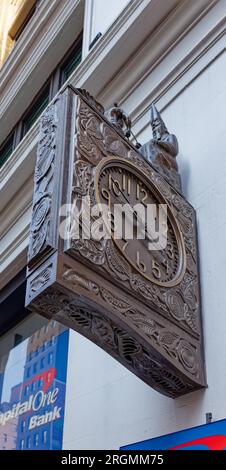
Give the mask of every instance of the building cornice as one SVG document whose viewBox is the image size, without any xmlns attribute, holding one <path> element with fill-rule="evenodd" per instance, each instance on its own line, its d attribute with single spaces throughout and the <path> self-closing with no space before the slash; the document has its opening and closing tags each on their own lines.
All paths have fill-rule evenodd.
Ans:
<svg viewBox="0 0 226 470">
<path fill-rule="evenodd" d="M 0 189 L 1 193 L 0 208 L 0 212 L 4 208 L 19 189 L 31 175 L 32 177 L 36 159 L 36 149 L 38 140 L 38 136 L 39 122 L 36 122 L 35 124 L 16 148 L 11 156 L 2 168 L 0 172 Z"/>
<path fill-rule="evenodd" d="M 146 79 L 161 66 L 161 77 L 158 73 L 159 90 L 163 88 L 163 84 L 167 81 L 167 85 L 171 86 L 169 75 L 177 77 L 179 81 L 181 77 L 181 71 L 187 72 L 187 65 L 192 68 L 193 62 L 199 60 L 199 51 L 201 56 L 205 54 L 207 49 L 218 40 L 225 30 L 226 25 L 225 18 L 222 18 L 221 0 L 204 1 L 205 7 L 199 11 L 195 2 L 191 5 L 190 0 L 185 0 L 176 7 L 169 17 L 164 20 L 158 29 L 151 34 L 133 56 L 125 64 L 98 96 L 98 99 L 107 105 L 111 105 L 112 93 L 118 90 L 116 98 L 118 102 L 126 102 L 136 91 L 139 86 L 145 84 Z M 163 62 L 167 57 L 171 64 L 170 68 L 170 72 L 166 77 L 165 70 L 166 68 Z M 215 6 L 216 11 L 214 21 L 211 12 L 211 19 L 209 23 L 208 19 L 208 12 Z M 200 24 L 203 18 L 203 27 L 200 32 Z M 175 57 L 169 56 L 172 51 Z M 193 38 L 188 35 L 191 31 Z M 143 104 L 139 102 L 139 108 Z M 174 65 L 172 68 L 172 58 Z M 195 40 L 196 35 L 197 43 Z"/>
<path fill-rule="evenodd" d="M 190 49 L 185 51 L 183 46 L 177 61 L 172 69 L 171 61 L 168 73 L 164 74 L 163 60 L 175 45 L 175 41 L 179 44 L 185 35 L 185 31 L 188 33 L 201 16 L 205 16 L 213 5 L 220 4 L 222 0 L 200 0 L 199 7 L 202 2 L 205 6 L 197 17 L 197 9 L 191 9 L 187 0 L 182 3 L 186 9 L 186 15 L 181 4 L 176 9 L 162 24 L 161 31 L 165 30 L 165 35 L 161 35 L 162 42 L 165 41 L 165 46 L 160 53 L 159 48 L 154 48 L 154 55 L 149 52 L 158 32 L 154 32 L 130 60 L 125 61 L 125 65 L 121 68 L 117 62 L 118 57 L 117 50 L 112 52 L 114 41 L 118 42 L 121 38 L 116 38 L 115 27 L 120 32 L 123 26 L 127 29 L 126 20 L 134 13 L 135 2 L 131 2 L 128 12 L 124 10 L 123 14 L 106 33 L 94 49 L 80 65 L 66 83 L 65 87 L 70 82 L 73 86 L 85 87 L 107 106 L 112 103 L 112 96 L 126 106 L 131 94 L 135 93 L 141 83 L 145 84 L 145 80 L 161 63 L 161 70 L 158 74 L 156 87 L 153 84 L 153 74 L 151 79 L 152 83 L 149 95 L 145 94 L 145 99 L 133 100 L 138 103 L 136 108 L 126 110 L 132 114 L 134 124 L 141 120 L 153 100 L 158 100 L 165 95 L 163 107 L 167 105 L 167 92 L 186 75 L 189 80 L 193 79 L 188 71 L 223 35 L 225 27 L 224 21 L 221 16 L 220 8 L 214 24 L 207 26 L 206 36 L 200 32 L 200 36 Z M 24 160 L 30 161 L 24 175 L 26 179 L 32 174 L 35 160 L 35 155 L 34 151 L 38 136 L 38 123 L 36 123 L 15 150 L 10 158 L 0 170 L 0 188 L 6 190 L 15 182 L 15 175 L 20 167 L 24 170 Z M 106 58 L 110 55 L 115 65 L 115 69 L 119 71 L 113 78 L 101 87 L 101 77 L 106 79 L 107 73 L 101 52 Z M 181 35 L 174 34 L 170 39 L 167 31 L 174 29 L 179 23 Z M 143 7 L 145 2 L 141 0 L 136 0 L 136 9 L 139 5 Z M 0 204 L 0 208 L 4 206 L 4 198 Z M 181 21 L 186 19 L 186 24 Z M 200 67 L 206 67 L 203 63 Z M 151 3 L 147 0 L 146 4 Z"/>
<path fill-rule="evenodd" d="M 84 0 L 66 0 L 63 8 L 60 0 L 53 0 L 50 8 L 39 12 L 40 29 L 34 32 L 34 36 L 29 36 L 32 25 L 32 20 L 20 41 L 8 58 L 0 74 L 0 118 L 2 122 L 0 143 L 4 140 L 23 112 L 49 76 L 53 69 L 68 49 L 66 38 L 71 44 L 76 37 L 74 32 L 79 29 L 79 18 L 83 12 Z M 97 95 L 110 80 L 111 78 L 124 63 L 137 49 L 151 32 L 165 19 L 182 0 L 132 0 L 127 6 L 82 62 L 74 75 L 70 80 L 77 86 L 86 85 L 92 94 Z M 67 23 L 67 33 L 62 45 L 61 32 Z M 209 3 L 210 0 L 198 0 L 202 3 Z M 51 6 L 55 3 L 55 10 Z"/>
</svg>

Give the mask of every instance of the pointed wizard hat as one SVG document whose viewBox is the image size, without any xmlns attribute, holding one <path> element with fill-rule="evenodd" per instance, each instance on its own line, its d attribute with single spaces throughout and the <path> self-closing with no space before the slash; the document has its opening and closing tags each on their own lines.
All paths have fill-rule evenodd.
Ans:
<svg viewBox="0 0 226 470">
<path fill-rule="evenodd" d="M 152 128 L 153 136 L 155 139 L 157 127 L 160 132 L 161 136 L 162 135 L 169 132 L 168 131 L 164 122 L 159 112 L 154 104 L 152 104 L 151 107 L 151 124 Z"/>
</svg>

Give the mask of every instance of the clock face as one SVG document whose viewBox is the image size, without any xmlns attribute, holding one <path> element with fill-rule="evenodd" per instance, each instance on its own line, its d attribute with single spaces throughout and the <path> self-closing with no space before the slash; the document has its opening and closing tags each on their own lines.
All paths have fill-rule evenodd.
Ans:
<svg viewBox="0 0 226 470">
<path fill-rule="evenodd" d="M 160 204 L 167 204 L 167 202 L 154 185 L 139 168 L 138 170 L 135 165 L 125 160 L 115 157 L 107 157 L 97 168 L 95 178 L 96 195 L 99 203 L 107 205 L 109 209 L 110 221 L 108 215 L 108 221 L 107 226 L 110 226 L 112 239 L 123 257 L 127 260 L 134 269 L 147 279 L 156 284 L 168 287 L 178 284 L 180 282 L 185 270 L 185 251 L 183 239 L 177 222 L 169 206 L 167 206 L 167 218 L 165 224 L 165 243 L 160 248 L 152 241 L 156 241 L 156 237 L 151 237 L 150 225 L 148 225 L 148 207 L 156 207 L 155 219 L 155 235 L 157 231 L 158 208 Z M 123 211 L 121 237 L 116 236 L 116 229 L 119 215 L 116 209 L 118 204 L 123 206 L 127 203 L 127 209 L 125 213 Z M 137 238 L 138 230 L 142 234 L 142 238 Z M 135 211 L 138 203 L 141 210 Z M 124 227 L 127 222 L 127 231 Z"/>
</svg>

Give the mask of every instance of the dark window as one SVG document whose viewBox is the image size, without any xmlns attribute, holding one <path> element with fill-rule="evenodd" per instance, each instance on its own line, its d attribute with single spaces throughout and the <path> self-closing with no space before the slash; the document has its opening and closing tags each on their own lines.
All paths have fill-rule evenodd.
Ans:
<svg viewBox="0 0 226 470">
<path fill-rule="evenodd" d="M 29 435 L 27 438 L 26 445 L 27 449 L 30 449 L 31 447 L 31 438 Z"/>
<path fill-rule="evenodd" d="M 81 35 L 78 40 L 75 46 L 73 46 L 73 47 L 65 61 L 63 63 L 60 69 L 60 86 L 62 86 L 77 67 L 80 63 L 82 58 L 82 35 Z"/>
<path fill-rule="evenodd" d="M 32 382 L 31 385 L 31 391 L 33 392 L 35 389 L 35 382 Z"/>
<path fill-rule="evenodd" d="M 2 146 L 0 149 L 0 167 L 4 166 L 3 165 L 10 156 L 12 154 L 14 146 L 14 134 L 12 134 L 6 141 Z"/>
<path fill-rule="evenodd" d="M 39 379 L 38 382 L 38 388 L 44 387 L 43 386 L 43 379 Z"/>
<path fill-rule="evenodd" d="M 53 363 L 53 352 L 50 352 L 48 355 L 48 363 L 51 364 Z"/>
<path fill-rule="evenodd" d="M 47 106 L 49 102 L 49 97 L 50 85 L 48 84 L 41 93 L 35 100 L 26 114 L 23 119 L 22 128 L 22 138 L 27 133 L 38 118 L 42 113 Z"/>
<path fill-rule="evenodd" d="M 36 448 L 39 444 L 39 435 L 37 432 L 34 436 L 34 446 L 36 446 Z"/>
<path fill-rule="evenodd" d="M 28 353 L 30 354 L 27 354 L 27 362 L 30 362 L 32 358 L 32 353 Z"/>
<path fill-rule="evenodd" d="M 21 422 L 21 432 L 24 432 L 26 427 L 26 422 L 27 421 L 23 420 Z"/>
<path fill-rule="evenodd" d="M 47 430 L 46 430 L 42 432 L 42 443 L 45 445 L 47 442 Z"/>
</svg>

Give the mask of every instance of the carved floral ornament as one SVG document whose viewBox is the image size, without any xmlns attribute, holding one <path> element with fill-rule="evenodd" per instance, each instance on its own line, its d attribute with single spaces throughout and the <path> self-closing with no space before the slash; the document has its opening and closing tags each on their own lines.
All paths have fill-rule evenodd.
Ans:
<svg viewBox="0 0 226 470">
<path fill-rule="evenodd" d="M 118 360 L 149 385 L 167 396 L 175 397 L 206 386 L 203 357 L 199 284 L 197 265 L 196 223 L 194 210 L 177 189 L 125 138 L 115 124 L 109 122 L 104 114 L 104 109 L 85 91 L 68 88 L 47 110 L 42 117 L 37 157 L 29 253 L 26 303 L 28 307 L 49 318 L 54 318 L 84 335 Z M 127 242 L 126 250 L 112 238 L 96 240 L 82 237 L 63 240 L 59 237 L 60 207 L 64 204 L 74 202 L 80 204 L 83 197 L 89 197 L 92 206 L 100 202 L 102 193 L 106 195 L 106 184 L 113 177 L 118 178 L 116 195 L 120 198 L 125 195 L 124 181 L 129 181 L 131 191 L 126 196 L 131 201 L 134 184 L 141 191 L 143 200 L 148 197 L 153 201 L 163 201 L 168 209 L 170 229 L 170 244 L 165 249 L 166 262 L 158 252 L 151 261 L 151 272 L 147 272 L 144 261 L 148 256 L 138 241 L 139 250 Z M 140 250 L 144 260 L 137 265 L 133 255 Z M 92 221 L 96 223 L 95 216 L 91 216 Z"/>
</svg>

